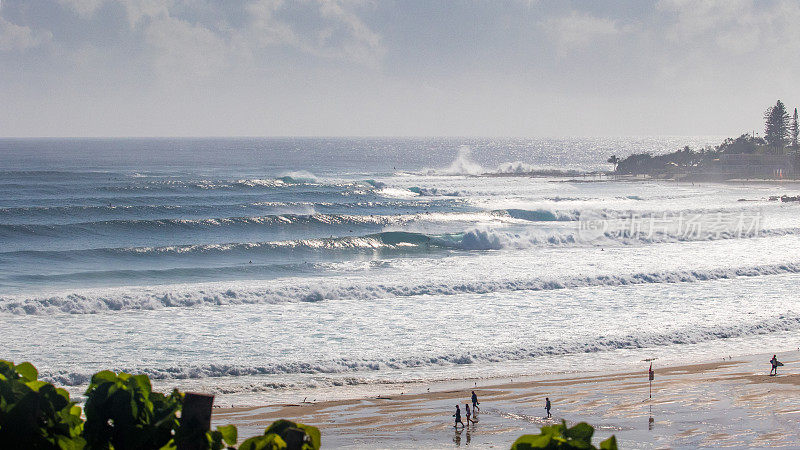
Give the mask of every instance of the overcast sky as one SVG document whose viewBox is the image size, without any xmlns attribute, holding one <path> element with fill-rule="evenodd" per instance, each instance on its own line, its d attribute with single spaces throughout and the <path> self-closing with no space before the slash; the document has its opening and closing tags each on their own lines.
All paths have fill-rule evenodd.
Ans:
<svg viewBox="0 0 800 450">
<path fill-rule="evenodd" d="M 780 97 L 790 108 L 800 104 L 800 2 L 789 0 L 536 1 L 333 0 L 0 0 L 0 136 L 408 136 L 733 135 L 762 128 L 762 112 Z"/>
</svg>

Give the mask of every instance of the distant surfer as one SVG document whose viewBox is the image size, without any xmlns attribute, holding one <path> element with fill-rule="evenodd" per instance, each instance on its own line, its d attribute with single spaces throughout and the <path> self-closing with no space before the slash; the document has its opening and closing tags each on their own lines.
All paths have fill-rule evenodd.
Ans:
<svg viewBox="0 0 800 450">
<path fill-rule="evenodd" d="M 459 405 L 456 405 L 456 411 L 454 415 L 452 416 L 456 419 L 455 420 L 454 428 L 458 428 L 458 424 L 461 424 L 463 428 L 465 426 L 461 419 L 461 413 Z"/>
<path fill-rule="evenodd" d="M 545 406 L 546 412 L 546 418 L 551 418 L 551 403 L 549 399 L 550 398 L 546 398 L 546 402 Z"/>
<path fill-rule="evenodd" d="M 477 396 L 475 392 L 473 390 L 472 392 L 471 399 L 473 407 L 473 410 L 474 412 L 478 412 L 480 410 L 478 406 L 479 404 Z"/>
<path fill-rule="evenodd" d="M 783 363 L 779 362 L 777 359 L 776 355 L 773 355 L 773 357 L 770 361 L 771 365 L 771 369 L 770 376 L 777 375 L 777 369 L 778 367 L 783 365 Z"/>
</svg>

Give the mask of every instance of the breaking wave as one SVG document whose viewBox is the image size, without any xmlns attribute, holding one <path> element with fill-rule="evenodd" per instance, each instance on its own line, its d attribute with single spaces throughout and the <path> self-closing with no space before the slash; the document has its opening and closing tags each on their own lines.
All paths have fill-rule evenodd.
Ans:
<svg viewBox="0 0 800 450">
<path fill-rule="evenodd" d="M 610 274 L 580 277 L 515 279 L 496 281 L 460 281 L 418 284 L 408 284 L 341 282 L 318 282 L 311 284 L 294 283 L 290 285 L 275 285 L 270 283 L 263 287 L 238 288 L 219 288 L 202 285 L 189 285 L 133 289 L 117 288 L 39 297 L 0 297 L 0 312 L 16 314 L 49 314 L 58 313 L 85 314 L 125 310 L 149 310 L 167 307 L 194 307 L 206 305 L 220 305 L 295 302 L 313 302 L 344 299 L 370 300 L 382 298 L 436 295 L 483 294 L 497 292 L 524 291 L 542 291 L 597 286 L 618 286 L 657 283 L 684 283 L 737 278 L 800 273 L 800 263 L 787 263 L 760 266 L 662 272 L 644 272 L 624 274 Z"/>
<path fill-rule="evenodd" d="M 467 365 L 477 363 L 486 363 L 532 359 L 539 357 L 587 353 L 597 353 L 618 350 L 649 348 L 662 346 L 695 344 L 723 339 L 760 335 L 800 329 L 800 315 L 785 314 L 754 322 L 728 326 L 700 327 L 694 326 L 661 333 L 653 332 L 615 336 L 599 336 L 587 341 L 549 343 L 533 347 L 506 348 L 480 352 L 452 353 L 435 355 L 359 360 L 337 359 L 303 362 L 280 362 L 249 366 L 239 366 L 231 364 L 214 364 L 190 366 L 176 366 L 141 368 L 114 368 L 115 371 L 145 374 L 156 380 L 211 378 L 268 375 L 312 374 L 330 374 L 368 372 L 426 367 Z M 87 384 L 92 374 L 88 372 L 54 371 L 43 371 L 40 379 L 60 385 L 75 386 Z M 360 382 L 356 379 L 349 378 L 325 383 L 355 384 Z M 374 380 L 363 380 L 362 383 L 374 383 Z M 273 388 L 286 388 L 286 383 Z"/>
</svg>

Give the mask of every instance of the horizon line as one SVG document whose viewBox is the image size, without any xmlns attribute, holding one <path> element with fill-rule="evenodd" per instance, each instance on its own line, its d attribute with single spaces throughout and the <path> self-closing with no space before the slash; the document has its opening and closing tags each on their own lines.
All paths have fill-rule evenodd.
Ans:
<svg viewBox="0 0 800 450">
<path fill-rule="evenodd" d="M 76 140 L 85 139 L 95 139 L 99 140 L 108 139 L 552 139 L 585 138 L 636 138 L 659 137 L 729 137 L 733 135 L 717 134 L 615 134 L 579 135 L 533 135 L 529 136 L 513 135 L 373 135 L 204 135 L 145 135 L 137 136 L 131 135 L 103 136 L 99 135 L 83 136 L 0 136 L 0 140 L 66 139 Z M 751 131 L 739 134 L 752 134 Z"/>
</svg>

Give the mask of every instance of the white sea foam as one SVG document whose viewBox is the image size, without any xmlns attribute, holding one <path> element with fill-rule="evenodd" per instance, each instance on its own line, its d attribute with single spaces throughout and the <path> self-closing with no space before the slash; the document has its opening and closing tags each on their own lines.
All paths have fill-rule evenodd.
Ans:
<svg viewBox="0 0 800 450">
<path fill-rule="evenodd" d="M 423 356 L 389 357 L 377 359 L 327 359 L 273 363 L 248 366 L 223 364 L 152 367 L 114 367 L 113 370 L 146 374 L 155 380 L 186 379 L 292 374 L 326 374 L 372 372 L 388 370 L 418 369 L 428 367 L 468 365 L 490 362 L 524 360 L 542 357 L 584 353 L 594 353 L 675 345 L 694 344 L 716 340 L 800 330 L 800 316 L 791 314 L 775 316 L 730 326 L 694 326 L 661 332 L 654 330 L 644 330 L 637 335 L 595 336 L 587 340 L 564 339 L 556 345 L 548 343 L 543 345 L 492 349 L 477 351 L 443 353 Z M 92 372 L 76 372 L 60 370 L 41 373 L 42 380 L 69 386 L 88 384 Z M 363 379 L 351 377 L 338 382 L 354 384 L 375 382 L 371 378 Z M 290 387 L 285 384 L 263 386 L 264 390 L 279 389 Z M 333 380 L 325 379 L 317 381 L 328 386 Z"/>
<path fill-rule="evenodd" d="M 53 314 L 57 313 L 86 314 L 125 310 L 147 310 L 175 307 L 196 307 L 206 305 L 220 305 L 291 302 L 314 302 L 353 299 L 367 301 L 381 298 L 435 295 L 484 294 L 498 292 L 525 291 L 543 291 L 596 286 L 615 286 L 657 283 L 688 283 L 701 281 L 800 273 L 800 262 L 745 267 L 647 272 L 636 272 L 621 274 L 602 274 L 587 276 L 542 277 L 479 281 L 456 280 L 452 282 L 424 283 L 350 283 L 346 282 L 305 284 L 298 282 L 280 285 L 269 284 L 247 288 L 233 286 L 220 288 L 212 285 L 191 285 L 129 289 L 117 288 L 84 291 L 40 297 L 20 296 L 0 297 L 0 312 L 15 314 Z M 491 247 L 495 241 L 479 241 L 482 237 L 476 237 L 476 246 Z"/>
</svg>

